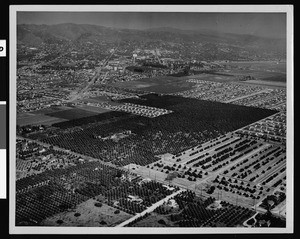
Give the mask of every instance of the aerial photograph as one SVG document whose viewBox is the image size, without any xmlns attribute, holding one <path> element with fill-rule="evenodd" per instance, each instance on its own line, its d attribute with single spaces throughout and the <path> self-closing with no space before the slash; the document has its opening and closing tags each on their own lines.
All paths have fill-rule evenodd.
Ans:
<svg viewBox="0 0 300 239">
<path fill-rule="evenodd" d="M 102 227 L 239 228 L 286 228 L 287 160 L 286 140 L 287 126 L 287 49 L 286 13 L 255 12 L 251 13 L 205 12 L 128 12 L 18 11 L 16 31 L 17 53 L 16 85 L 17 95 L 15 193 L 15 227 Z"/>
</svg>

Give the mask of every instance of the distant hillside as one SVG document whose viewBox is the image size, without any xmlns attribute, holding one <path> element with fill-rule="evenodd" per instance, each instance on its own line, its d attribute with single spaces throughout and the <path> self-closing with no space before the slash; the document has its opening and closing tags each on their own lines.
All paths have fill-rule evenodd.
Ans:
<svg viewBox="0 0 300 239">
<path fill-rule="evenodd" d="M 189 30 L 182 30 L 174 28 L 155 28 L 144 30 L 120 29 L 116 29 L 95 25 L 65 23 L 67 24 L 49 25 L 22 24 L 17 26 L 17 37 L 18 43 L 35 46 L 43 43 L 47 44 L 52 43 L 95 41 L 111 41 L 128 40 L 149 42 L 154 41 L 160 41 L 166 43 L 189 43 L 194 42 L 212 45 L 217 49 L 221 43 L 221 45 L 226 45 L 238 48 L 262 50 L 272 52 L 285 53 L 286 45 L 285 39 L 272 39 L 249 35 L 243 35 L 224 33 L 208 30 L 201 30 L 197 31 Z"/>
</svg>

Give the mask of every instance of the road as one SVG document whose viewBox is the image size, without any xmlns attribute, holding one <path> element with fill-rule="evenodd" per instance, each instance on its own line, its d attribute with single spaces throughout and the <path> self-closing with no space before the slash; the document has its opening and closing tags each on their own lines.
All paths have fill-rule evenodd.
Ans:
<svg viewBox="0 0 300 239">
<path fill-rule="evenodd" d="M 247 98 L 251 96 L 257 95 L 265 92 L 267 92 L 269 91 L 265 89 L 257 92 L 254 92 L 254 93 L 242 96 L 232 99 L 225 101 L 223 102 L 226 103 L 231 103 L 242 99 Z"/>
<path fill-rule="evenodd" d="M 95 70 L 95 74 L 92 79 L 88 82 L 88 84 L 70 99 L 66 102 L 73 102 L 82 96 L 99 78 L 103 67 L 105 67 L 118 48 L 118 46 L 109 56 L 107 59 L 105 59 L 101 67 L 96 67 Z M 108 71 L 105 75 L 103 80 L 101 81 L 104 81 L 108 74 Z"/>
<path fill-rule="evenodd" d="M 66 102 L 72 102 L 76 100 L 80 97 L 88 90 L 91 85 L 93 85 L 100 76 L 101 70 L 102 70 L 101 67 L 97 67 L 99 68 L 96 68 L 96 71 L 94 76 L 93 77 L 83 89 L 82 89 L 70 99 Z"/>
<path fill-rule="evenodd" d="M 182 192 L 186 190 L 183 189 L 181 189 L 166 197 L 152 205 L 142 212 L 137 214 L 133 217 L 132 217 L 118 225 L 115 227 L 123 227 L 130 223 L 131 222 L 143 216 L 147 213 L 149 213 L 153 211 L 158 207 L 172 198 Z"/>
</svg>

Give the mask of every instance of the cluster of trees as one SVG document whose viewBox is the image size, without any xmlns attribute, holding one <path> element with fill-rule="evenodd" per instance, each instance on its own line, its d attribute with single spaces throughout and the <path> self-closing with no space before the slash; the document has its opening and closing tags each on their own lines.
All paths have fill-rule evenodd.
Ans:
<svg viewBox="0 0 300 239">
<path fill-rule="evenodd" d="M 257 159 L 252 161 L 243 167 L 240 168 L 236 170 L 235 169 L 239 166 L 249 161 L 245 159 L 243 162 L 242 162 L 230 168 L 231 171 L 235 170 L 235 171 L 232 175 L 232 177 L 235 177 L 243 179 L 250 175 L 254 172 L 258 171 L 259 169 L 275 159 L 274 154 L 276 152 L 281 148 L 274 146 L 270 147 L 266 149 L 271 149 L 271 150 L 266 153 L 263 153 L 264 150 L 260 151 L 260 155 Z M 262 170 L 260 175 L 258 174 L 255 175 L 248 180 L 253 181 L 260 176 L 268 171 L 273 167 L 270 166 L 264 170 Z M 277 160 L 276 164 L 279 163 Z M 270 148 L 274 147 L 273 149 Z M 278 161 L 283 161 L 281 160 L 280 160 Z"/>
<path fill-rule="evenodd" d="M 80 194 L 69 194 L 67 190 L 55 183 L 48 183 L 50 184 L 31 190 L 31 191 L 16 195 L 16 225 L 20 225 L 25 222 L 35 221 L 37 224 L 46 218 L 60 212 L 62 212 L 68 209 L 77 207 L 76 205 L 88 199 Z"/>
<path fill-rule="evenodd" d="M 172 110 L 173 113 L 154 118 L 153 119 L 137 116 L 132 116 L 128 121 L 128 116 L 120 112 L 110 112 L 95 116 L 59 123 L 54 126 L 63 128 L 67 128 L 80 125 L 82 129 L 69 132 L 67 131 L 56 132 L 57 135 L 42 137 L 44 142 L 74 151 L 78 153 L 101 159 L 107 161 L 111 161 L 117 165 L 123 166 L 129 163 L 135 163 L 141 165 L 145 165 L 156 161 L 154 155 L 166 153 L 178 154 L 178 153 L 212 139 L 226 132 L 239 128 L 269 115 L 272 111 L 214 102 L 210 102 L 167 95 L 161 96 L 152 94 L 142 96 L 142 99 L 125 99 L 119 101 Z M 118 132 L 121 130 L 131 130 L 131 135 L 116 142 L 112 140 L 103 140 L 93 137 L 95 135 L 105 135 Z M 118 118 L 117 122 L 110 122 L 113 117 Z M 104 123 L 105 119 L 110 119 Z M 95 124 L 86 125 L 93 122 Z"/>
<path fill-rule="evenodd" d="M 16 182 L 17 194 L 17 202 L 16 206 L 17 216 L 17 222 L 32 219 L 39 222 L 43 219 L 56 213 L 66 210 L 75 206 L 81 202 L 100 194 L 104 193 L 114 187 L 122 186 L 122 182 L 119 176 L 127 173 L 123 171 L 103 164 L 99 162 L 89 162 L 62 169 L 49 170 L 37 175 L 33 175 L 29 177 L 23 178 Z"/>
<path fill-rule="evenodd" d="M 204 173 L 205 175 L 209 174 L 206 172 L 205 174 L 203 171 L 199 171 L 198 173 L 198 169 L 191 170 L 193 169 L 191 168 L 187 168 L 187 166 L 181 166 L 179 163 L 178 165 L 174 163 L 172 166 L 166 165 L 163 164 L 158 162 L 159 163 L 155 163 L 151 168 L 152 169 L 154 169 L 154 167 L 159 167 L 155 170 L 159 170 L 160 167 L 161 168 L 161 172 L 164 172 L 170 175 L 174 173 L 174 177 L 183 178 L 188 177 L 186 178 L 190 181 L 196 181 L 197 178 L 202 178 Z M 147 168 L 150 168 L 149 164 L 148 166 L 147 164 Z M 180 173 L 178 172 L 179 170 L 180 172 Z"/>
<path fill-rule="evenodd" d="M 263 187 L 258 188 L 255 186 L 251 186 L 248 182 L 247 186 L 243 181 L 239 182 L 236 180 L 234 181 L 229 178 L 229 179 L 224 178 L 226 177 L 222 177 L 222 179 L 218 179 L 218 175 L 213 182 L 218 184 L 216 187 L 220 190 L 225 190 L 223 191 L 235 193 L 239 195 L 247 197 L 251 197 L 253 199 L 259 199 L 260 197 L 260 195 L 255 196 L 256 193 L 259 194 L 262 194 L 263 188 Z M 257 193 L 258 192 L 259 190 L 259 193 Z"/>
<path fill-rule="evenodd" d="M 220 226 L 227 227 L 234 227 L 243 223 L 243 221 L 252 216 L 255 213 L 249 209 L 237 206 L 231 205 L 230 204 L 225 207 L 217 210 L 212 210 L 194 206 L 189 208 L 184 215 L 181 220 L 177 222 L 180 227 L 189 227 L 193 226 L 202 227 L 216 227 Z"/>
<path fill-rule="evenodd" d="M 129 213 L 135 213 L 143 211 L 154 203 L 164 198 L 169 195 L 173 192 L 162 185 L 161 183 L 153 181 L 148 182 L 143 182 L 141 185 L 136 182 L 127 182 L 117 187 L 112 188 L 112 189 L 105 192 L 104 195 L 107 199 L 110 205 L 115 206 L 113 203 L 115 201 L 119 201 L 118 208 L 128 212 L 129 209 Z M 129 202 L 128 197 L 129 195 L 136 196 L 143 201 L 140 202 Z M 180 189 L 177 186 L 175 189 L 176 190 Z"/>
<path fill-rule="evenodd" d="M 121 176 L 127 172 L 98 162 L 87 162 L 63 169 L 50 170 L 35 176 L 24 178 L 17 181 L 17 190 L 18 188 L 16 211 L 17 209 L 17 223 L 32 220 L 39 222 L 47 217 L 74 207 L 81 202 L 100 194 L 104 196 L 108 204 L 126 212 L 133 214 L 143 211 L 149 206 L 165 197 L 173 192 L 159 183 L 154 181 L 139 183 L 141 180 L 124 180 Z M 142 200 L 141 202 L 128 200 L 129 195 L 137 196 Z M 114 201 L 119 201 L 118 205 L 113 204 Z M 180 190 L 177 186 L 174 190 Z M 22 191 L 19 189 L 28 189 Z M 40 182 L 47 182 L 46 184 Z"/>
<path fill-rule="evenodd" d="M 259 206 L 268 210 L 270 210 L 274 208 L 279 204 L 286 199 L 286 194 L 282 192 L 277 192 L 277 195 L 271 194 L 273 195 L 268 195 L 262 202 Z"/>
<path fill-rule="evenodd" d="M 169 213 L 169 217 L 171 221 L 175 222 L 181 227 L 205 227 L 220 226 L 233 227 L 241 224 L 248 218 L 255 214 L 255 212 L 249 209 L 240 206 L 236 206 L 231 204 L 227 202 L 221 201 L 221 208 L 216 210 L 209 209 L 208 206 L 216 200 L 212 197 L 203 200 L 197 197 L 194 192 L 188 190 L 179 194 L 174 197 L 175 200 L 179 206 L 179 212 L 175 212 L 166 210 L 160 207 L 155 211 L 160 214 L 165 214 Z"/>
<path fill-rule="evenodd" d="M 254 144 L 258 143 L 257 142 L 253 140 L 254 141 L 248 140 L 244 140 L 237 144 L 236 144 L 234 148 L 230 147 L 227 147 L 231 144 L 230 142 L 224 150 L 222 146 L 222 150 L 194 164 L 194 168 L 202 165 L 202 169 L 207 169 L 215 165 L 217 165 L 216 167 L 212 168 L 212 171 L 215 171 L 225 166 L 244 155 L 248 153 L 249 150 L 251 151 L 250 147 Z M 245 151 L 245 149 L 249 149 L 248 150 Z M 207 165 L 208 162 L 212 162 L 208 164 Z M 219 163 L 224 162 L 221 164 Z"/>
<path fill-rule="evenodd" d="M 255 216 L 256 222 L 254 226 L 257 227 L 262 227 L 266 226 L 278 228 L 285 228 L 286 226 L 286 220 L 283 219 L 275 216 L 271 213 L 268 210 L 266 213 L 262 214 L 258 214 Z M 269 225 L 261 225 L 260 222 L 262 222 L 262 221 L 267 223 L 268 222 L 271 224 Z"/>
</svg>

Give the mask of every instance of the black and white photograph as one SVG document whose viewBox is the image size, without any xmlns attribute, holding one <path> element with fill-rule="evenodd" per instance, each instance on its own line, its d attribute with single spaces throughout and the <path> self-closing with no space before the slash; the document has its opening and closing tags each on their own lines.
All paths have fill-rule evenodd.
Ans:
<svg viewBox="0 0 300 239">
<path fill-rule="evenodd" d="M 293 231 L 293 140 L 293 8 L 287 5 L 184 6 L 168 5 L 139 5 L 109 6 L 52 5 L 20 6 L 10 6 L 10 217 L 9 221 L 10 233 L 19 234 L 60 233 L 64 234 L 191 233 L 284 233 Z"/>
</svg>

